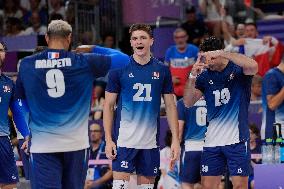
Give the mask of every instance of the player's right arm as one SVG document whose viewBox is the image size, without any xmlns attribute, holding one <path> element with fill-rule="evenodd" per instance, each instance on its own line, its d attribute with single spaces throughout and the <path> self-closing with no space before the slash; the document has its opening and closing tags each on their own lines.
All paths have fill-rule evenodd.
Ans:
<svg viewBox="0 0 284 189">
<path fill-rule="evenodd" d="M 111 159 L 112 161 L 116 156 L 116 146 L 112 139 L 112 127 L 113 123 L 114 113 L 117 97 L 120 92 L 120 87 L 121 89 L 120 82 L 120 78 L 121 70 L 111 70 L 108 76 L 108 80 L 106 88 L 105 97 L 105 103 L 103 109 L 103 122 L 105 134 L 105 138 L 106 144 L 105 150 L 107 158 Z"/>
<path fill-rule="evenodd" d="M 103 123 L 104 127 L 105 137 L 106 144 L 105 151 L 107 158 L 111 159 L 111 160 L 115 159 L 116 155 L 116 146 L 112 139 L 112 129 L 114 114 L 114 110 L 117 97 L 117 93 L 111 93 L 106 91 L 105 94 L 105 102 L 103 110 Z"/>
<path fill-rule="evenodd" d="M 193 66 L 187 82 L 184 89 L 184 98 L 183 96 L 184 103 L 186 107 L 190 107 L 194 105 L 202 96 L 203 95 L 201 91 L 195 87 L 196 83 L 197 76 L 202 73 L 205 68 L 206 68 L 206 64 L 202 63 L 200 60 L 201 57 L 199 55 L 198 58 L 196 62 Z"/>
</svg>

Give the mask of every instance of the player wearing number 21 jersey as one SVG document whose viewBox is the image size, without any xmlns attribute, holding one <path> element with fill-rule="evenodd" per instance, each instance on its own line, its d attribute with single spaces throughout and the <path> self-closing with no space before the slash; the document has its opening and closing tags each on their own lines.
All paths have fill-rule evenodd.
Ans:
<svg viewBox="0 0 284 189">
<path fill-rule="evenodd" d="M 32 175 L 31 182 L 33 189 L 56 188 L 81 189 L 84 185 L 86 174 L 89 142 L 88 135 L 88 117 L 90 109 L 91 96 L 93 85 L 95 78 L 104 76 L 110 69 L 126 66 L 129 62 L 128 56 L 116 50 L 96 46 L 92 49 L 93 53 L 79 54 L 68 51 L 71 40 L 72 27 L 66 22 L 61 20 L 55 20 L 49 24 L 46 38 L 48 45 L 48 49 L 34 55 L 24 58 L 21 63 L 19 70 L 18 79 L 16 85 L 16 96 L 20 99 L 26 100 L 30 113 L 29 126 L 32 134 L 30 150 L 31 154 Z"/>
</svg>

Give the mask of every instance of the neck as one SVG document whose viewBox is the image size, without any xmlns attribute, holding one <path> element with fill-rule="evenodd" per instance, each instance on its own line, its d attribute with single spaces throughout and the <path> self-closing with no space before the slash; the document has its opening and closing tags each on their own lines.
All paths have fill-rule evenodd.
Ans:
<svg viewBox="0 0 284 189">
<path fill-rule="evenodd" d="M 151 57 L 150 54 L 149 54 L 145 56 L 139 56 L 135 54 L 134 53 L 133 57 L 136 62 L 142 65 L 143 65 L 147 64 L 150 60 Z"/>
<path fill-rule="evenodd" d="M 186 46 L 182 46 L 184 47 L 178 47 L 177 50 L 182 53 L 186 51 Z"/>
<path fill-rule="evenodd" d="M 222 63 L 218 68 L 217 71 L 221 72 L 222 71 L 225 69 L 229 61 L 228 59 L 224 59 L 223 58 Z"/>
<path fill-rule="evenodd" d="M 53 49 L 60 49 L 58 50 L 63 49 L 68 50 L 64 44 L 61 40 L 53 40 L 49 42 L 48 47 L 48 48 Z"/>
<path fill-rule="evenodd" d="M 99 141 L 93 141 L 92 144 L 92 149 L 94 150 L 98 149 L 101 143 L 101 140 L 97 140 Z"/>
<path fill-rule="evenodd" d="M 277 67 L 278 69 L 284 73 L 284 61 L 282 61 Z"/>
</svg>

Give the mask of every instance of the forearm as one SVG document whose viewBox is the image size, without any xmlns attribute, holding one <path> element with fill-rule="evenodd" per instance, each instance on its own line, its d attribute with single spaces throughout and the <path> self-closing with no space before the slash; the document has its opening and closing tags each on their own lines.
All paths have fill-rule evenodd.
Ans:
<svg viewBox="0 0 284 189">
<path fill-rule="evenodd" d="M 178 134 L 179 132 L 179 141 L 181 142 L 182 141 L 182 137 L 184 128 L 184 123 L 186 123 L 182 120 L 178 120 L 179 129 Z"/>
<path fill-rule="evenodd" d="M 258 71 L 258 65 L 256 61 L 251 58 L 248 57 L 242 54 L 236 53 L 226 52 L 222 52 L 220 56 L 229 60 L 233 62 L 237 65 L 243 68 L 243 71 L 245 75 L 255 75 Z"/>
<path fill-rule="evenodd" d="M 113 107 L 109 106 L 111 105 L 106 104 L 104 105 L 103 114 L 103 121 L 105 136 L 105 140 L 108 141 L 112 141 L 112 127 L 113 123 L 114 111 Z"/>
<path fill-rule="evenodd" d="M 196 78 L 189 78 L 185 86 L 184 91 L 184 95 L 183 100 L 186 107 L 190 107 L 194 105 L 196 101 L 200 98 L 199 94 L 196 93 L 198 93 L 196 87 L 195 89 L 195 84 Z"/>
<path fill-rule="evenodd" d="M 175 105 L 173 104 L 174 105 L 170 105 L 166 106 L 166 112 L 167 118 L 169 125 L 172 135 L 172 140 L 175 141 L 173 140 L 178 140 L 179 136 L 178 131 L 177 111 Z"/>
<path fill-rule="evenodd" d="M 267 98 L 268 106 L 271 110 L 275 111 L 274 110 L 278 108 L 279 105 L 283 103 L 284 99 L 284 87 L 282 87 L 282 89 L 275 95 L 268 95 Z"/>
<path fill-rule="evenodd" d="M 11 110 L 13 115 L 13 119 L 18 130 L 25 139 L 27 139 L 30 135 L 30 133 L 29 128 L 25 119 L 26 114 L 29 114 L 27 106 L 26 108 L 25 105 L 27 103 L 22 102 L 22 100 L 18 99 L 11 103 Z"/>
</svg>

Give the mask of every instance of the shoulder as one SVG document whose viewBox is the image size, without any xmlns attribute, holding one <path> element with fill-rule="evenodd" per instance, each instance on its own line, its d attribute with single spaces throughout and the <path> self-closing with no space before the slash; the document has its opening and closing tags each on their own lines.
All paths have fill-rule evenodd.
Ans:
<svg viewBox="0 0 284 189">
<path fill-rule="evenodd" d="M 176 46 L 174 45 L 172 45 L 168 47 L 166 53 L 171 53 L 176 51 Z"/>
<path fill-rule="evenodd" d="M 188 50 L 194 50 L 198 51 L 199 50 L 197 46 L 192 44 L 188 44 L 187 48 L 188 46 Z"/>
<path fill-rule="evenodd" d="M 0 76 L 2 76 L 2 80 L 6 83 L 13 85 L 13 83 L 12 79 L 11 79 L 7 76 L 3 74 L 1 75 Z"/>
</svg>

